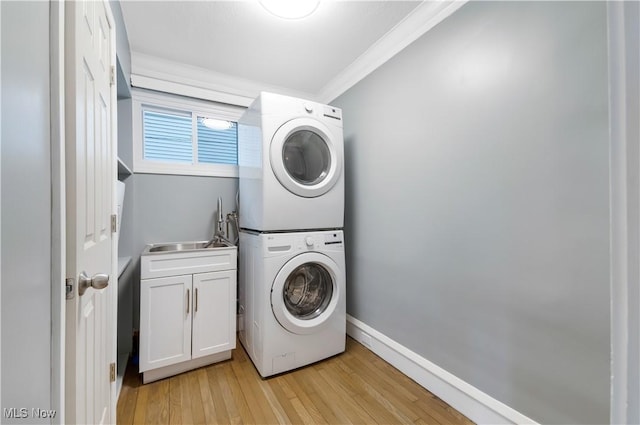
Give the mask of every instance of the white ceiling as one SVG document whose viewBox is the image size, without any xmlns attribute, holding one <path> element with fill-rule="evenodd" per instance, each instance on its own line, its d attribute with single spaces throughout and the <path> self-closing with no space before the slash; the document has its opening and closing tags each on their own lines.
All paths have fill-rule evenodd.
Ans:
<svg viewBox="0 0 640 425">
<path fill-rule="evenodd" d="M 262 90 L 317 100 L 327 104 L 465 4 L 468 0 L 375 0 L 321 0 L 315 14 L 301 20 L 287 20 L 275 17 L 266 11 L 257 0 L 203 0 L 199 1 L 161 0 L 120 0 L 131 51 L 131 82 L 133 86 L 233 104 L 247 106 Z"/>
<path fill-rule="evenodd" d="M 270 88 L 277 87 L 303 93 L 317 94 L 395 27 L 421 3 L 420 1 L 323 1 L 313 15 L 302 20 L 284 20 L 271 15 L 256 1 L 136 1 L 124 0 L 121 5 L 132 54 L 132 67 L 135 74 L 137 58 L 155 58 L 209 71 L 218 76 L 244 80 Z"/>
</svg>

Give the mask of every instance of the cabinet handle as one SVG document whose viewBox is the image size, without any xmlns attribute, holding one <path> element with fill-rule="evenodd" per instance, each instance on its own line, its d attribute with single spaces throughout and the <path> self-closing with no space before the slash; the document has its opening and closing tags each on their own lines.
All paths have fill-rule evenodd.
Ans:
<svg viewBox="0 0 640 425">
<path fill-rule="evenodd" d="M 190 291 L 191 290 L 187 289 L 187 293 L 186 298 L 187 296 L 187 301 L 186 314 L 189 314 L 190 304 Z"/>
<path fill-rule="evenodd" d="M 195 288 L 195 310 L 193 311 L 197 312 L 198 310 L 198 288 Z"/>
</svg>

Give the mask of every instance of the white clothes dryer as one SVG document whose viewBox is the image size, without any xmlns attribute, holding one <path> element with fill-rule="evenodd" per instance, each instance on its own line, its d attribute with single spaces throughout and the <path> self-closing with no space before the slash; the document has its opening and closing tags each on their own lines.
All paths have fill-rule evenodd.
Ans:
<svg viewBox="0 0 640 425">
<path fill-rule="evenodd" d="M 265 377 L 287 371 L 322 360 L 345 351 L 346 334 L 345 267 L 343 231 L 329 231 L 284 233 L 259 233 L 240 231 L 240 268 L 238 294 L 239 300 L 239 338 L 261 376 Z"/>
<path fill-rule="evenodd" d="M 239 213 L 240 227 L 257 231 L 278 231 L 343 228 L 344 220 L 344 173 L 342 113 L 341 109 L 309 101 L 270 93 L 262 92 L 245 112 L 238 122 L 238 140 L 239 190 L 240 198 Z"/>
</svg>

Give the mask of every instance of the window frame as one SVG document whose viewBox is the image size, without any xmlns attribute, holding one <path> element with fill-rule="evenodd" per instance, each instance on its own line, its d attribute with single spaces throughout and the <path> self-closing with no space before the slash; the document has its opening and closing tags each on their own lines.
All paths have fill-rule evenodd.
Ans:
<svg viewBox="0 0 640 425">
<path fill-rule="evenodd" d="M 241 106 L 230 105 L 201 100 L 163 93 L 154 92 L 138 89 L 132 89 L 132 96 L 133 162 L 133 173 L 203 176 L 238 178 L 238 165 L 224 164 L 198 163 L 197 124 L 197 117 L 207 117 L 228 120 L 236 123 L 246 108 Z M 144 158 L 143 110 L 148 110 L 157 112 L 180 113 L 192 114 L 192 138 L 194 163 L 185 163 L 149 160 Z"/>
</svg>

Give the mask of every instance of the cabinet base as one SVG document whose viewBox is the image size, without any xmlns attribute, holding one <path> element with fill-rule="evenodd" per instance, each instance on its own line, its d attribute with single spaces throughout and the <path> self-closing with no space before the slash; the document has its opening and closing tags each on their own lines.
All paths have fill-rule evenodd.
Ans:
<svg viewBox="0 0 640 425">
<path fill-rule="evenodd" d="M 232 354 L 232 350 L 228 350 L 223 352 L 199 358 L 184 362 L 147 371 L 142 373 L 143 377 L 143 383 L 145 384 L 171 376 L 202 367 L 211 364 L 225 360 L 230 359 Z"/>
</svg>

